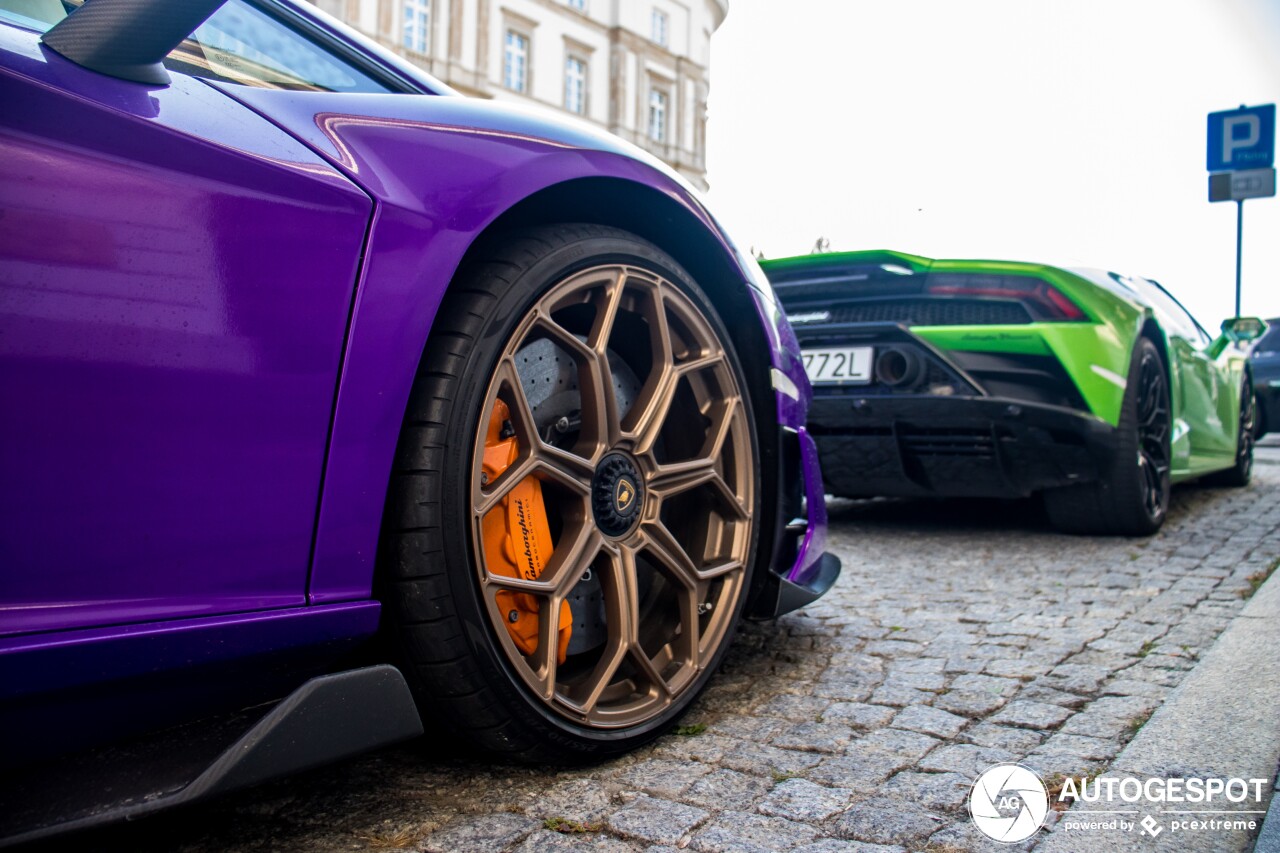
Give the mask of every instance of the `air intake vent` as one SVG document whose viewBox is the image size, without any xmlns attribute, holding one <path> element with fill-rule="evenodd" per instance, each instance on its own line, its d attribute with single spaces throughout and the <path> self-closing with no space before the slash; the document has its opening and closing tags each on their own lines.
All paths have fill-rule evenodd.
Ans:
<svg viewBox="0 0 1280 853">
<path fill-rule="evenodd" d="M 920 299 L 870 300 L 836 305 L 830 311 L 829 323 L 895 322 L 909 326 L 988 325 L 1017 325 L 1033 323 L 1033 318 L 1024 306 L 1018 302 L 981 299 Z"/>
<path fill-rule="evenodd" d="M 919 457 L 961 457 L 991 459 L 995 457 L 995 448 L 992 435 L 989 430 L 977 429 L 935 429 L 907 428 L 901 432 L 902 441 L 907 449 Z"/>
</svg>

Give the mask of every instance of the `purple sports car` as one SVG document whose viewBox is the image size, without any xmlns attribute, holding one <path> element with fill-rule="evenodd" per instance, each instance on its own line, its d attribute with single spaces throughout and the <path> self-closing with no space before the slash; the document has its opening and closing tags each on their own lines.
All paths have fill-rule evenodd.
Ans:
<svg viewBox="0 0 1280 853">
<path fill-rule="evenodd" d="M 674 721 L 712 677 L 742 616 L 770 617 L 810 602 L 834 583 L 840 564 L 825 551 L 825 518 L 815 450 L 803 427 L 810 394 L 793 335 L 757 266 L 736 249 L 688 187 L 659 161 L 591 127 L 459 95 L 309 8 L 272 0 L 0 0 L 0 766 L 0 836 L 12 841 L 148 811 L 419 734 L 463 737 L 512 759 L 559 762 L 607 758 L 653 738 Z"/>
</svg>

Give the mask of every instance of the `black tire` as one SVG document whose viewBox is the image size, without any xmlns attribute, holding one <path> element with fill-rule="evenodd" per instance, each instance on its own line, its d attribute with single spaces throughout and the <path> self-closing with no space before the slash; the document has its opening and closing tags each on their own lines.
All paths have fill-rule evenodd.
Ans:
<svg viewBox="0 0 1280 853">
<path fill-rule="evenodd" d="M 1257 435 L 1255 419 L 1257 411 L 1251 376 L 1246 372 L 1241 391 L 1241 410 L 1238 424 L 1236 461 L 1233 467 L 1212 474 L 1204 478 L 1205 483 L 1210 485 L 1240 488 L 1249 485 L 1253 468 L 1254 445 Z"/>
<path fill-rule="evenodd" d="M 650 741 L 671 726 L 706 685 L 729 647 L 751 584 L 760 517 L 759 449 L 746 379 L 730 338 L 711 302 L 676 261 L 659 248 L 631 234 L 604 226 L 571 224 L 522 230 L 488 245 L 480 260 L 461 272 L 438 313 L 411 395 L 389 490 L 379 568 L 380 586 L 399 659 L 429 726 L 444 726 L 499 756 L 527 762 L 570 764 L 604 760 Z M 514 352 L 535 334 L 529 325 L 562 285 L 610 264 L 641 271 L 680 291 L 653 298 L 656 305 L 694 305 L 722 346 L 715 368 L 689 367 L 689 374 L 712 368 L 706 387 L 735 388 L 740 399 L 724 403 L 724 426 L 713 427 L 731 447 L 732 463 L 708 455 L 721 469 L 721 480 L 739 515 L 720 526 L 733 525 L 735 555 L 746 549 L 739 576 L 734 568 L 732 602 L 727 598 L 730 579 L 706 581 L 722 595 L 715 630 L 703 628 L 701 594 L 673 586 L 667 601 L 679 602 L 676 633 L 648 665 L 640 636 L 655 633 L 646 624 L 673 617 L 651 602 L 654 587 L 668 584 L 667 568 L 642 568 L 641 561 L 654 553 L 637 544 L 629 557 L 604 557 L 606 565 L 619 565 L 615 580 L 599 579 L 613 608 L 631 592 L 636 605 L 616 622 L 639 625 L 628 639 L 615 641 L 613 616 L 604 616 L 609 640 L 600 655 L 612 663 L 589 665 L 592 679 L 612 665 L 618 673 L 594 680 L 593 704 L 603 695 L 624 694 L 627 676 L 639 690 L 669 690 L 668 705 L 648 716 L 619 714 L 613 727 L 572 719 L 556 701 L 565 664 L 547 665 L 554 653 L 541 658 L 552 698 L 535 695 L 526 672 L 505 629 L 494 625 L 494 593 L 481 588 L 498 579 L 487 573 L 488 540 L 475 532 L 489 510 L 479 508 L 474 495 L 504 480 L 481 475 L 476 450 L 481 420 L 487 423 L 500 393 L 515 393 L 498 378 Z M 652 519 L 645 501 L 658 500 L 654 514 L 666 526 L 667 503 L 703 497 L 691 491 L 681 499 L 661 492 L 660 479 L 653 480 L 654 494 L 640 489 L 643 506 L 631 531 L 637 538 Z M 678 690 L 662 681 L 672 665 L 657 660 L 677 646 L 679 635 L 696 638 L 681 666 L 689 665 Z M 645 402 L 645 411 L 665 409 L 665 414 L 636 418 L 647 429 L 664 430 L 681 404 L 675 391 L 663 391 L 665 403 Z M 591 373 L 579 389 L 579 444 L 587 433 L 588 412 L 603 412 L 586 389 Z M 594 504 L 576 529 L 592 529 L 599 540 L 611 523 Z M 608 385 L 618 388 L 612 330 L 603 333 Z M 620 396 L 610 422 L 624 436 L 635 402 L 624 413 Z M 576 590 L 594 574 L 606 575 L 591 562 L 564 586 Z M 522 373 L 514 383 L 526 410 L 533 410 Z M 542 618 L 564 606 L 551 596 L 538 604 Z M 622 302 L 632 290 L 625 270 L 616 285 Z M 639 578 L 645 569 L 651 574 L 647 593 L 642 579 L 623 591 L 625 577 Z M 671 335 L 680 318 L 663 313 L 663 334 Z M 590 374 L 594 363 L 585 359 L 573 370 Z M 521 428 L 514 410 L 503 430 Z M 589 500 L 599 500 L 597 467 Z M 626 542 L 614 542 L 618 554 L 626 553 Z M 633 460 L 640 472 L 642 456 L 637 448 Z M 666 363 L 674 367 L 682 362 L 674 355 Z M 571 574 L 558 566 L 554 577 Z M 668 379 L 671 388 L 686 380 Z M 539 641 L 538 650 L 556 645 Z M 704 543 L 704 556 L 716 547 Z M 703 653 L 699 642 L 714 646 Z M 644 399 L 643 387 L 632 400 Z M 680 348 L 668 339 L 671 353 Z"/>
<path fill-rule="evenodd" d="M 1078 534 L 1144 536 L 1154 534 L 1164 522 L 1170 494 L 1171 412 L 1167 370 L 1156 346 L 1148 338 L 1140 338 L 1133 354 L 1118 427 L 1115 452 L 1098 481 L 1083 485 L 1044 491 L 1043 500 L 1051 523 L 1059 530 Z"/>
</svg>

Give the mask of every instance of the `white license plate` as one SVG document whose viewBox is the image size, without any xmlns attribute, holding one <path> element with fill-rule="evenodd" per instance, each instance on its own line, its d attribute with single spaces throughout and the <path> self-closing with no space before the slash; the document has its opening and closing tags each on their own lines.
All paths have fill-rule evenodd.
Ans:
<svg viewBox="0 0 1280 853">
<path fill-rule="evenodd" d="M 870 382 L 872 369 L 873 355 L 873 347 L 802 349 L 802 356 L 805 369 L 812 383 L 841 383 L 864 384 Z"/>
</svg>

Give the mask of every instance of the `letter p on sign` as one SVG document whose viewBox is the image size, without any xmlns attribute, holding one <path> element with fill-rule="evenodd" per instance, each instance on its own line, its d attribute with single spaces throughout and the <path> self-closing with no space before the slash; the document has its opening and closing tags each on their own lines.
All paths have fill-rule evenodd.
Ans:
<svg viewBox="0 0 1280 853">
<path fill-rule="evenodd" d="M 1257 114 L 1246 114 L 1225 117 L 1223 121 L 1222 151 L 1224 160 L 1229 163 L 1233 161 L 1237 150 L 1254 148 L 1261 139 L 1261 120 Z"/>
</svg>

